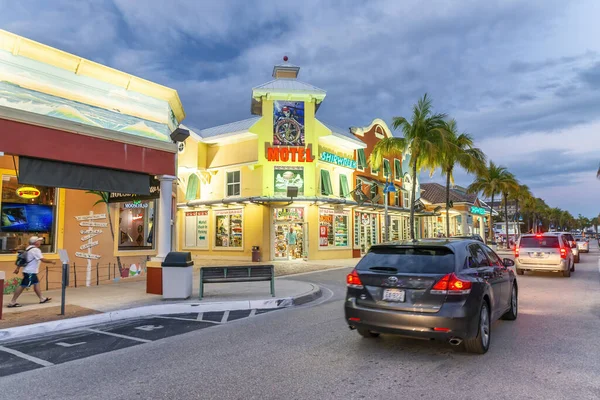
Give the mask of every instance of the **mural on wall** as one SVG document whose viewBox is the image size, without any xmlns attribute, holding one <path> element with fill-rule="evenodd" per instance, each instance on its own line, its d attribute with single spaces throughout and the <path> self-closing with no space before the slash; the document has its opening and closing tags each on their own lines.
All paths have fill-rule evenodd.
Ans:
<svg viewBox="0 0 600 400">
<path fill-rule="evenodd" d="M 294 146 L 305 146 L 304 118 L 304 102 L 278 101 L 274 101 L 273 112 L 273 145 Z"/>
<path fill-rule="evenodd" d="M 12 108 L 91 126 L 103 128 L 170 143 L 170 134 L 177 126 L 177 122 L 168 102 L 160 100 L 91 78 L 74 74 L 69 71 L 22 57 L 0 50 L 0 107 Z"/>
<path fill-rule="evenodd" d="M 287 186 L 293 186 L 298 187 L 298 196 L 304 196 L 304 167 L 274 167 L 274 192 L 275 196 L 287 196 Z"/>
</svg>

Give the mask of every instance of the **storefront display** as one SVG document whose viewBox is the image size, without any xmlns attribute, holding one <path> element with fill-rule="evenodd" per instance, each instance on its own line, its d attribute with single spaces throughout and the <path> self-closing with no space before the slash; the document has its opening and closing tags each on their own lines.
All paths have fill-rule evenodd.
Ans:
<svg viewBox="0 0 600 400">
<path fill-rule="evenodd" d="M 302 258 L 306 251 L 304 237 L 304 230 L 305 226 L 304 222 L 305 208 L 278 208 L 273 210 L 273 220 L 274 224 L 273 239 L 273 258 L 278 259 L 286 258 L 289 259 L 295 259 Z"/>
<path fill-rule="evenodd" d="M 199 211 L 193 211 L 185 212 L 185 248 L 205 249 L 209 249 L 208 234 L 208 218 L 209 213 L 208 210 L 203 210 Z"/>
<path fill-rule="evenodd" d="M 349 245 L 348 233 L 349 223 L 349 215 L 345 212 L 335 212 L 334 210 L 325 208 L 320 208 L 319 213 L 319 229 L 320 235 L 319 248 L 333 248 L 348 247 Z"/>
<path fill-rule="evenodd" d="M 130 202 L 118 203 L 119 209 L 119 242 L 118 246 L 119 250 L 148 250 L 154 248 L 154 232 L 153 225 L 155 210 L 155 201 L 145 201 L 135 200 Z"/>
<path fill-rule="evenodd" d="M 232 210 L 219 210 L 214 212 L 215 216 L 215 247 L 220 248 L 224 248 L 243 249 L 243 209 L 234 209 Z"/>
<path fill-rule="evenodd" d="M 16 176 L 3 175 L 1 184 L 2 192 L 0 203 L 0 253 L 15 253 L 18 248 L 26 244 L 29 236 L 35 235 L 44 238 L 41 248 L 44 253 L 54 252 L 55 243 L 56 199 L 56 190 L 53 188 L 37 186 L 33 187 L 20 185 L 17 180 Z"/>
</svg>

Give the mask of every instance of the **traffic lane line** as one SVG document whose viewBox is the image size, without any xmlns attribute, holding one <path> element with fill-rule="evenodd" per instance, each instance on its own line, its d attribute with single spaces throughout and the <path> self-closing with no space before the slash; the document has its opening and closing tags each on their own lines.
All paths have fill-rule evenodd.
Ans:
<svg viewBox="0 0 600 400">
<path fill-rule="evenodd" d="M 11 353 L 0 351 L 0 377 L 6 376 L 40 368 L 42 368 L 42 365 L 33 362 L 29 360 Z"/>
<path fill-rule="evenodd" d="M 107 326 L 96 329 L 106 332 L 109 332 L 129 337 L 153 341 L 173 336 L 179 335 L 193 331 L 214 326 L 214 323 L 194 320 L 168 319 L 153 317 L 147 318 L 139 319 L 122 323 L 117 326 Z"/>
<path fill-rule="evenodd" d="M 50 338 L 43 338 L 35 340 L 11 344 L 6 347 L 24 354 L 50 363 L 44 366 L 63 363 L 125 348 L 140 344 L 141 342 L 130 339 L 105 335 L 97 332 L 89 331 L 79 331 L 66 335 L 56 335 Z"/>
</svg>

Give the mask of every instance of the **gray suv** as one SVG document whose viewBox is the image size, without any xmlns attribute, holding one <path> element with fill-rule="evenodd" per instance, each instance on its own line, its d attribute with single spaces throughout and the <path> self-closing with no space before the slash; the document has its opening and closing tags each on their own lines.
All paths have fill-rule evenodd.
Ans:
<svg viewBox="0 0 600 400">
<path fill-rule="evenodd" d="M 543 234 L 530 234 L 522 235 L 517 244 L 515 251 L 515 268 L 518 275 L 523 275 L 525 271 L 536 271 L 559 272 L 565 277 L 570 277 L 571 272 L 575 270 L 574 264 L 575 264 L 573 252 L 571 251 L 572 245 L 567 239 L 566 234 L 558 233 L 545 233 Z"/>
</svg>

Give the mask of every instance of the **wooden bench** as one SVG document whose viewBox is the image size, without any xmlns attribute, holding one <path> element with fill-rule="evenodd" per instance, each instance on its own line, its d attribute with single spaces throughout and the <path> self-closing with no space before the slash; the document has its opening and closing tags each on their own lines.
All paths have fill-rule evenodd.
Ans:
<svg viewBox="0 0 600 400">
<path fill-rule="evenodd" d="M 252 265 L 250 266 L 237 266 L 215 267 L 204 267 L 200 269 L 199 299 L 203 298 L 205 283 L 224 283 L 247 282 L 270 281 L 271 296 L 275 297 L 274 276 L 274 265 Z"/>
</svg>

